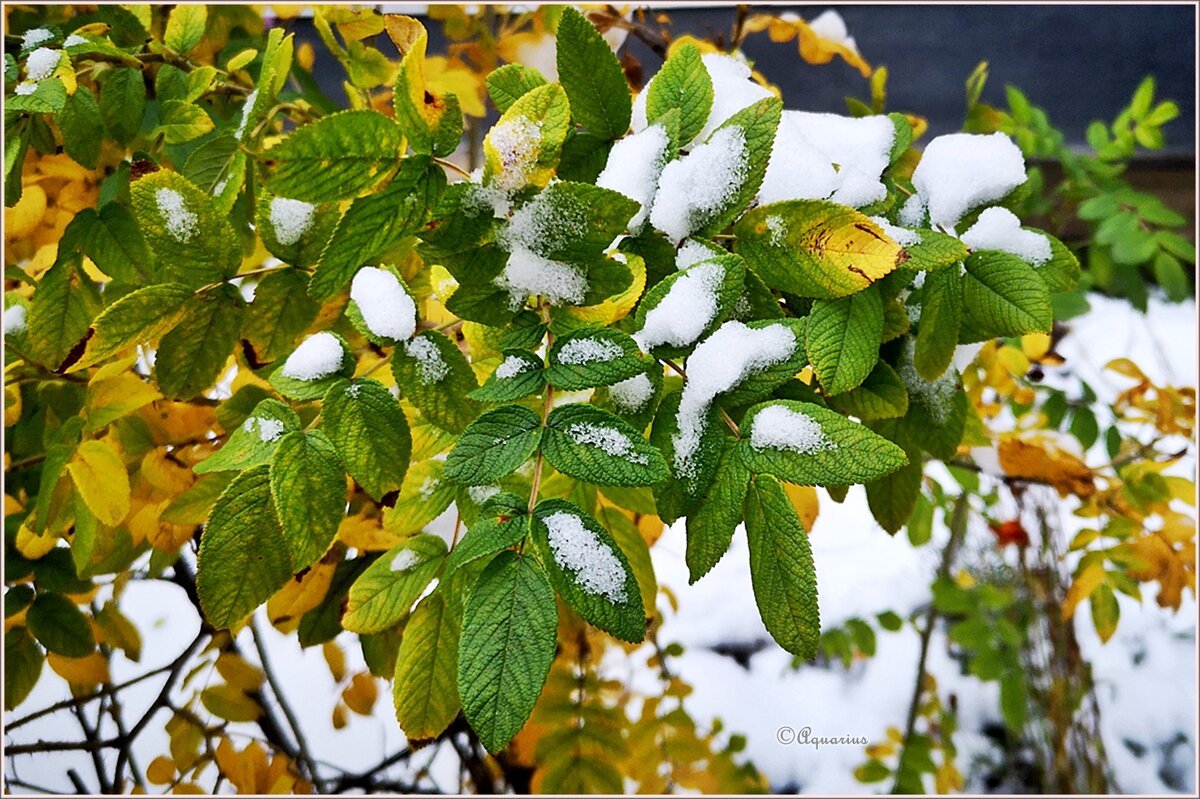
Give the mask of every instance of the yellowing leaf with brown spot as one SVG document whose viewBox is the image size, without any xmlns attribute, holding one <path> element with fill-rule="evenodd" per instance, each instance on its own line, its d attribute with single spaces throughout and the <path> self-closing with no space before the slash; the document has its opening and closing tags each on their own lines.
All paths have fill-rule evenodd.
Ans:
<svg viewBox="0 0 1200 799">
<path fill-rule="evenodd" d="M 92 653 L 82 658 L 70 658 L 52 653 L 47 653 L 47 661 L 54 672 L 73 685 L 86 687 L 110 683 L 109 663 L 97 650 Z"/>
<path fill-rule="evenodd" d="M 79 447 L 67 467 L 78 493 L 100 522 L 109 526 L 116 526 L 125 518 L 130 506 L 130 486 L 128 474 L 120 457 L 112 448 L 99 441 L 85 441 Z"/>
<path fill-rule="evenodd" d="M 355 675 L 342 694 L 342 699 L 351 710 L 363 716 L 370 716 L 378 696 L 378 687 L 374 677 L 368 672 L 363 672 Z"/>
<path fill-rule="evenodd" d="M 761 206 L 744 215 L 735 225 L 735 250 L 770 288 L 819 299 L 834 299 L 859 292 L 887 275 L 908 260 L 908 253 L 882 231 L 880 227 L 859 211 L 824 200 L 790 200 Z"/>
<path fill-rule="evenodd" d="M 140 465 L 139 474 L 150 486 L 162 496 L 173 498 L 190 488 L 197 478 L 190 469 L 171 459 L 163 449 L 156 448 L 145 455 Z"/>
<path fill-rule="evenodd" d="M 1096 490 L 1092 471 L 1077 457 L 1063 450 L 1047 439 L 1040 441 L 1008 437 L 1000 441 L 998 450 L 1001 469 L 1010 477 L 1046 483 L 1052 485 L 1062 497 L 1074 495 L 1083 498 L 1091 496 Z"/>
<path fill-rule="evenodd" d="M 327 561 L 321 560 L 298 579 L 293 578 L 273 596 L 267 602 L 268 619 L 280 632 L 289 633 L 296 630 L 303 615 L 319 605 L 328 591 L 336 566 L 336 560 Z"/>
</svg>

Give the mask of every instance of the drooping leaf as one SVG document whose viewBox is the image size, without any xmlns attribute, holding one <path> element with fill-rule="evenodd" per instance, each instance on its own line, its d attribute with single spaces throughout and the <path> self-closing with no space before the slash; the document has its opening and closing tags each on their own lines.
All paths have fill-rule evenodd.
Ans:
<svg viewBox="0 0 1200 799">
<path fill-rule="evenodd" d="M 320 203 L 352 198 L 376 186 L 400 163 L 403 135 L 396 123 L 379 112 L 368 110 L 349 110 L 326 116 L 315 122 L 302 126 L 264 154 L 263 161 L 268 170 L 267 186 L 273 194 L 313 203 Z"/>
<path fill-rule="evenodd" d="M 413 536 L 400 545 L 385 553 L 372 563 L 350 587 L 346 609 L 342 619 L 344 629 L 359 633 L 374 633 L 391 627 L 408 614 L 413 604 L 428 585 L 441 563 L 447 551 L 445 541 L 433 535 L 421 534 Z"/>
<path fill-rule="evenodd" d="M 628 130 L 631 116 L 631 99 L 623 68 L 608 44 L 592 24 L 581 13 L 567 6 L 557 28 L 557 66 L 560 80 L 569 100 L 572 117 L 581 125 L 597 135 L 611 139 L 620 137 Z"/>
<path fill-rule="evenodd" d="M 185 308 L 194 295 L 193 289 L 177 283 L 167 283 L 144 287 L 125 295 L 106 308 L 91 324 L 92 333 L 80 358 L 67 371 L 72 372 L 91 366 L 135 344 L 158 338 L 172 329 L 183 315 Z"/>
<path fill-rule="evenodd" d="M 213 385 L 221 374 L 239 337 L 245 316 L 245 303 L 236 287 L 225 285 L 217 290 L 200 294 L 186 304 L 180 322 L 160 340 L 155 363 L 155 377 L 164 395 L 173 399 L 190 399 Z"/>
<path fill-rule="evenodd" d="M 530 409 L 517 405 L 507 405 L 484 413 L 467 427 L 446 459 L 444 475 L 447 479 L 469 485 L 482 485 L 495 482 L 518 468 L 535 452 L 542 437 L 541 419 Z"/>
<path fill-rule="evenodd" d="M 489 752 L 497 752 L 504 748 L 527 720 L 547 678 L 556 647 L 557 612 L 553 590 L 542 570 L 529 555 L 520 556 L 513 552 L 502 552 L 487 565 L 471 593 L 465 613 L 459 652 L 457 682 L 465 716 Z"/>
<path fill-rule="evenodd" d="M 1018 257 L 998 251 L 981 251 L 966 258 L 966 273 L 962 279 L 963 307 L 966 313 L 960 338 L 965 336 L 968 341 L 976 341 L 998 336 L 1016 336 L 1036 332 L 1050 333 L 1053 317 L 1049 290 L 1036 269 Z"/>
<path fill-rule="evenodd" d="M 944 373 L 950 364 L 958 344 L 962 310 L 962 281 L 955 269 L 944 269 L 927 274 L 922 290 L 921 313 L 914 345 L 914 365 L 922 378 L 932 381 Z"/>
<path fill-rule="evenodd" d="M 385 495 L 400 488 L 410 462 L 412 443 L 407 420 L 397 401 L 381 383 L 367 378 L 350 382 L 337 382 L 325 395 L 322 407 L 322 428 L 330 439 L 347 471 L 369 496 L 378 501 Z"/>
<path fill-rule="evenodd" d="M 806 329 L 806 352 L 827 396 L 841 394 L 861 384 L 871 372 L 877 360 L 884 322 L 882 302 L 877 288 L 871 286 L 852 295 L 834 300 L 815 300 Z"/>
<path fill-rule="evenodd" d="M 443 334 L 432 331 L 425 331 L 396 349 L 393 356 L 392 366 L 397 385 L 402 395 L 415 405 L 426 419 L 450 432 L 461 433 L 480 412 L 480 404 L 467 395 L 479 387 L 476 377 L 461 350 Z"/>
<path fill-rule="evenodd" d="M 158 258 L 164 280 L 196 288 L 228 279 L 235 273 L 241 260 L 240 241 L 229 222 L 227 215 L 222 213 L 211 196 L 177 173 L 160 170 L 136 180 L 131 187 L 131 202 L 134 215 L 145 239 Z"/>
<path fill-rule="evenodd" d="M 289 432 L 280 439 L 270 462 L 270 486 L 293 573 L 308 567 L 324 554 L 336 535 L 338 526 L 345 513 L 346 489 L 343 469 L 337 450 L 321 430 Z"/>
<path fill-rule="evenodd" d="M 780 483 L 769 475 L 757 475 L 750 487 L 745 500 L 746 527 L 750 553 L 751 578 L 757 605 L 767 630 L 784 649 L 804 659 L 816 657 L 820 634 L 816 577 L 808 535 Z"/>
<path fill-rule="evenodd" d="M 689 584 L 694 583 L 710 571 L 728 550 L 736 527 L 742 521 L 745 499 L 751 476 L 741 460 L 736 440 L 730 438 L 725 440 L 725 446 L 712 483 L 694 511 L 688 514 L 686 522 L 687 535 L 685 557 L 689 570 Z"/>
</svg>

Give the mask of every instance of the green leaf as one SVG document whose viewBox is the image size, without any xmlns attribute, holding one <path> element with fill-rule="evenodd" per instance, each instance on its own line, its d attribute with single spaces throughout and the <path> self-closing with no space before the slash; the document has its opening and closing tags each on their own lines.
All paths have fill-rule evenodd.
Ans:
<svg viewBox="0 0 1200 799">
<path fill-rule="evenodd" d="M 863 420 L 885 419 L 903 416 L 908 411 L 909 401 L 907 390 L 896 371 L 884 361 L 879 361 L 861 385 L 846 393 L 829 398 L 830 407 L 845 415 L 855 416 Z"/>
<path fill-rule="evenodd" d="M 926 380 L 934 380 L 945 372 L 952 361 L 959 339 L 963 292 L 962 281 L 955 269 L 945 269 L 928 273 L 922 288 L 922 302 L 913 358 L 918 373 Z"/>
<path fill-rule="evenodd" d="M 648 351 L 660 358 L 674 358 L 690 352 L 696 342 L 700 341 L 726 321 L 732 313 L 743 293 L 747 272 L 743 260 L 737 255 L 717 255 L 670 274 L 647 291 L 638 304 L 634 325 L 638 339 L 643 345 L 650 345 Z M 698 295 L 711 292 L 713 300 L 713 316 L 701 327 L 677 332 L 678 322 L 672 318 L 680 312 L 696 314 L 694 324 L 705 323 L 705 309 L 690 307 Z M 719 283 L 710 279 L 720 274 Z"/>
<path fill-rule="evenodd" d="M 539 255 L 552 260 L 586 264 L 608 248 L 614 239 L 623 233 L 639 206 L 637 202 L 615 191 L 588 184 L 560 180 L 548 186 L 514 214 L 507 233 L 513 244 L 520 244 Z"/>
<path fill-rule="evenodd" d="M 342 561 L 337 564 L 332 580 L 324 598 L 319 605 L 302 616 L 296 636 L 303 648 L 330 641 L 343 631 L 340 620 L 350 585 L 370 566 L 374 559 L 367 557 L 359 557 Z"/>
<path fill-rule="evenodd" d="M 859 385 L 870 373 L 876 363 L 883 329 L 883 306 L 878 289 L 873 286 L 850 296 L 834 300 L 818 300 L 814 302 L 806 329 L 806 353 L 827 396 L 841 394 Z"/>
<path fill-rule="evenodd" d="M 203 109 L 192 103 L 179 100 L 168 100 L 162 104 L 159 129 L 163 136 L 164 143 L 171 145 L 189 142 L 213 130 L 215 126 L 213 121 Z"/>
<path fill-rule="evenodd" d="M 56 121 L 62 134 L 64 149 L 71 158 L 81 165 L 89 169 L 95 169 L 100 156 L 102 137 L 97 133 L 103 129 L 103 120 L 95 94 L 86 86 L 77 86 L 76 91 L 67 97 Z"/>
<path fill-rule="evenodd" d="M 161 513 L 160 521 L 173 524 L 190 525 L 198 525 L 204 523 L 217 499 L 237 474 L 227 471 L 198 480 L 188 489 L 174 498 Z"/>
<path fill-rule="evenodd" d="M 356 199 L 340 219 L 323 250 L 309 288 L 311 296 L 319 301 L 329 299 L 349 282 L 360 267 L 391 247 L 403 236 L 415 232 L 421 228 L 445 185 L 445 174 L 425 156 L 411 156 L 403 160 L 400 171 L 383 192 Z"/>
<path fill-rule="evenodd" d="M 1036 231 L 1049 240 L 1051 248 L 1051 259 L 1047 262 L 1038 266 L 1037 271 L 1046 284 L 1052 295 L 1073 290 L 1078 284 L 1081 274 L 1081 270 L 1078 259 L 1072 251 L 1058 239 L 1041 231 Z"/>
<path fill-rule="evenodd" d="M 1154 260 L 1153 269 L 1156 282 L 1163 288 L 1169 300 L 1173 302 L 1181 302 L 1187 299 L 1193 293 L 1187 271 L 1176 257 L 1165 251 L 1160 251 Z"/>
<path fill-rule="evenodd" d="M 572 609 L 591 624 L 624 641 L 637 643 L 643 640 L 646 632 L 646 619 L 640 590 L 627 558 L 610 534 L 591 516 L 570 502 L 560 499 L 549 499 L 538 504 L 533 513 L 532 539 L 552 585 Z"/>
<path fill-rule="evenodd" d="M 646 369 L 646 361 L 629 335 L 611 328 L 582 327 L 556 340 L 549 354 L 549 365 L 545 373 L 546 381 L 555 388 L 572 391 L 602 386 L 609 386 L 640 374 Z"/>
<path fill-rule="evenodd" d="M 1020 735 L 1024 728 L 1027 716 L 1028 688 L 1025 674 L 1021 669 L 1017 668 L 1007 672 L 1000 680 L 1000 710 L 1006 726 L 1014 735 Z M 1093 605 L 1095 600 L 1093 595 Z"/>
<path fill-rule="evenodd" d="M 195 288 L 232 278 L 242 261 L 240 241 L 226 215 L 221 212 L 211 196 L 177 173 L 160 170 L 139 179 L 131 185 L 131 200 L 133 212 L 147 243 L 155 253 L 162 267 L 162 278 Z"/>
<path fill-rule="evenodd" d="M 84 273 L 77 258 L 61 259 L 44 274 L 36 289 L 28 316 L 27 328 L 31 355 L 34 360 L 53 369 L 70 367 L 69 356 L 78 357 L 81 351 L 79 345 L 100 308 L 100 299 L 96 285 Z"/>
<path fill-rule="evenodd" d="M 570 107 L 567 97 L 561 86 L 551 83 L 529 91 L 514 102 L 487 135 L 484 142 L 485 165 L 483 183 L 510 192 L 529 186 L 544 187 L 553 176 L 569 126 Z"/>
<path fill-rule="evenodd" d="M 259 466 L 240 473 L 222 494 L 213 508 L 202 533 L 198 558 L 197 591 L 205 618 L 217 629 L 229 629 L 239 626 L 247 616 L 287 583 L 292 576 L 287 547 L 272 497 L 268 466 Z"/>
<path fill-rule="evenodd" d="M 345 512 L 346 488 L 343 470 L 336 447 L 321 430 L 291 432 L 281 438 L 270 462 L 270 490 L 278 514 L 293 573 L 298 572 L 310 566 L 324 554 L 333 540 Z"/>
<path fill-rule="evenodd" d="M 462 622 L 462 602 L 444 590 L 436 590 L 417 605 L 405 627 L 396 660 L 393 684 L 393 697 L 397 720 L 407 739 L 415 745 L 436 738 L 450 725 L 460 708 L 457 680 L 457 665 Z"/>
<path fill-rule="evenodd" d="M 76 245 L 107 275 L 117 280 L 135 285 L 143 285 L 151 282 L 150 276 L 154 271 L 155 262 L 129 209 L 120 203 L 109 202 L 98 210 L 89 208 L 78 212 L 64 232 L 59 251 L 64 252 Z"/>
<path fill-rule="evenodd" d="M 4 701 L 6 710 L 11 710 L 21 704 L 34 688 L 41 674 L 44 661 L 44 655 L 25 627 L 16 627 L 4 635 Z"/>
<path fill-rule="evenodd" d="M 425 331 L 394 350 L 392 365 L 393 371 L 400 393 L 415 405 L 427 420 L 449 432 L 461 433 L 479 413 L 479 403 L 467 396 L 479 386 L 474 372 L 459 348 L 444 335 L 433 331 Z"/>
<path fill-rule="evenodd" d="M 553 591 L 544 573 L 531 557 L 503 551 L 486 567 L 471 593 L 465 613 L 459 652 L 457 679 L 464 714 L 486 748 L 493 753 L 502 750 L 526 722 L 546 681 L 556 648 L 557 610 Z"/>
<path fill-rule="evenodd" d="M 689 584 L 693 584 L 709 572 L 720 560 L 729 548 L 736 527 L 742 520 L 745 499 L 751 476 L 741 461 L 736 440 L 726 437 L 724 449 L 713 481 L 697 508 L 687 515 L 685 559 L 689 569 Z"/>
<path fill-rule="evenodd" d="M 99 106 L 102 118 L 109 134 L 121 144 L 126 144 L 136 136 L 140 130 L 146 103 L 146 90 L 142 70 L 125 67 L 119 67 L 105 72 L 101 77 Z"/>
<path fill-rule="evenodd" d="M 221 374 L 239 338 L 245 314 L 245 303 L 236 287 L 226 284 L 217 290 L 198 295 L 185 306 L 182 318 L 178 325 L 161 339 L 155 362 L 155 376 L 161 390 L 167 398 L 190 399 L 213 385 Z"/>
<path fill-rule="evenodd" d="M 404 484 L 394 506 L 384 510 L 384 526 L 388 531 L 401 536 L 418 531 L 438 517 L 454 501 L 458 489 L 457 485 L 443 478 L 444 462 L 439 460 L 424 460 L 411 464 Z"/>
<path fill-rule="evenodd" d="M 530 527 L 526 501 L 513 494 L 504 492 L 490 497 L 484 504 L 474 524 L 470 525 L 466 533 L 450 553 L 443 576 L 447 579 L 463 566 L 491 554 L 516 545 L 524 538 Z"/>
<path fill-rule="evenodd" d="M 1049 333 L 1053 322 L 1053 315 L 1049 291 L 1036 269 L 1018 257 L 1005 253 L 993 251 L 983 251 L 971 255 L 965 262 L 967 272 L 963 278 L 963 306 L 967 315 L 964 320 L 963 334 L 976 341 L 998 336 L 1017 336 L 1034 332 Z"/>
<path fill-rule="evenodd" d="M 65 87 L 57 76 L 41 80 L 30 95 L 12 95 L 6 98 L 4 105 L 6 111 L 13 112 L 22 111 L 39 114 L 60 113 L 66 105 L 68 96 Z"/>
<path fill-rule="evenodd" d="M 1106 643 L 1114 634 L 1119 622 L 1120 608 L 1112 587 L 1105 581 L 1097 586 L 1090 596 L 1089 600 L 1093 625 L 1102 643 Z"/>
<path fill-rule="evenodd" d="M 672 473 L 668 480 L 653 488 L 658 514 L 667 523 L 672 523 L 679 518 L 690 514 L 707 491 L 715 476 L 723 451 L 725 435 L 719 409 L 711 407 L 700 433 L 700 441 L 691 459 L 692 473 L 686 477 L 681 477 L 675 473 L 678 469 L 674 441 L 679 432 L 678 419 L 681 393 L 677 390 L 665 396 L 659 406 L 651 431 L 650 441 L 664 454 L 665 459 L 671 466 Z"/>
<path fill-rule="evenodd" d="M 207 21 L 207 7 L 202 5 L 184 5 L 176 5 L 169 15 L 163 37 L 163 43 L 180 55 L 187 55 L 203 38 Z"/>
<path fill-rule="evenodd" d="M 816 578 L 808 536 L 781 484 L 771 475 L 757 475 L 750 487 L 745 502 L 746 528 L 750 554 L 751 579 L 756 601 L 766 629 L 785 650 L 806 660 L 816 657 L 820 635 L 820 627 Z"/>
<path fill-rule="evenodd" d="M 721 204 L 720 209 L 703 222 L 699 234 L 708 237 L 724 233 L 728 228 L 756 198 L 766 171 L 782 111 L 782 103 L 778 98 L 770 97 L 758 101 L 736 113 L 720 126 L 714 135 L 722 129 L 737 127 L 741 129 L 744 135 L 747 168 L 737 193 Z"/>
<path fill-rule="evenodd" d="M 746 259 L 747 264 L 769 287 L 804 297 L 832 299 L 859 292 L 908 261 L 908 253 L 884 235 L 878 225 L 856 210 L 824 200 L 791 200 L 758 207 L 747 213 L 735 225 L 735 251 Z"/>
<path fill-rule="evenodd" d="M 909 519 L 913 513 L 920 495 L 922 476 L 921 460 L 913 453 L 909 453 L 910 462 L 899 469 L 878 479 L 866 483 L 865 487 L 869 507 L 875 519 L 890 534 L 895 534 Z"/>
<path fill-rule="evenodd" d="M 920 242 L 904 247 L 910 258 L 903 263 L 905 268 L 934 272 L 958 264 L 970 255 L 971 250 L 957 237 L 929 229 L 920 229 L 915 232 L 920 236 Z"/>
<path fill-rule="evenodd" d="M 253 301 L 247 311 L 243 332 L 260 362 L 269 363 L 293 351 L 298 336 L 314 324 L 321 306 L 308 295 L 308 276 L 298 269 L 280 269 L 264 276 L 256 286 Z"/>
<path fill-rule="evenodd" d="M 581 13 L 568 6 L 564 11 L 557 30 L 557 67 L 560 81 L 569 100 L 572 117 L 585 128 L 594 133 L 610 139 L 620 138 L 629 129 L 632 103 L 623 68 L 608 44 L 592 24 Z"/>
<path fill-rule="evenodd" d="M 336 382 L 324 397 L 321 414 L 321 426 L 330 439 L 347 471 L 369 496 L 379 502 L 387 494 L 400 489 L 410 461 L 412 444 L 407 420 L 397 401 L 381 383 L 368 379 Z"/>
<path fill-rule="evenodd" d="M 100 362 L 133 345 L 159 338 L 172 329 L 182 317 L 185 309 L 194 297 L 194 289 L 175 283 L 166 283 L 139 289 L 120 298 L 102 312 L 91 325 L 91 333 L 81 358 L 67 370 L 76 371 Z"/>
<path fill-rule="evenodd" d="M 502 351 L 503 359 L 501 363 L 484 384 L 470 393 L 470 398 L 486 402 L 510 402 L 540 392 L 546 381 L 545 366 L 540 356 L 527 350 L 515 349 L 506 349 Z"/>
<path fill-rule="evenodd" d="M 343 339 L 335 333 L 323 331 L 305 339 L 297 349 L 303 346 L 315 336 L 332 335 L 341 346 L 343 355 L 340 368 L 333 373 L 309 380 L 298 379 L 285 374 L 287 362 L 273 372 L 269 379 L 270 385 L 285 397 L 299 401 L 319 400 L 338 379 L 350 377 L 355 367 L 355 359 L 349 347 Z"/>
<path fill-rule="evenodd" d="M 27 612 L 26 624 L 36 640 L 49 651 L 70 658 L 85 657 L 95 649 L 95 640 L 86 616 L 65 596 L 55 593 L 40 593 Z"/>
<path fill-rule="evenodd" d="M 699 50 L 690 43 L 682 46 L 669 57 L 646 89 L 646 115 L 648 123 L 652 124 L 672 110 L 679 109 L 679 140 L 684 143 L 691 142 L 704 126 L 711 112 L 714 94 L 711 77 L 703 64 Z"/>
<path fill-rule="evenodd" d="M 542 452 L 547 461 L 559 471 L 576 479 L 601 485 L 644 486 L 657 484 L 671 475 L 661 452 L 625 421 L 612 414 L 590 405 L 570 404 L 555 409 L 549 415 L 542 443 Z"/>
<path fill-rule="evenodd" d="M 274 194 L 313 203 L 319 203 L 352 198 L 376 186 L 401 162 L 403 134 L 395 122 L 377 111 L 367 110 L 351 110 L 336 113 L 302 126 L 264 154 L 263 162 L 267 169 L 267 187 Z"/>
<path fill-rule="evenodd" d="M 546 80 L 539 71 L 534 68 L 515 64 L 507 64 L 495 70 L 488 75 L 486 81 L 488 93 L 497 109 L 503 115 L 515 102 L 530 91 L 546 84 Z"/>
<path fill-rule="evenodd" d="M 425 589 L 441 564 L 447 550 L 445 542 L 436 536 L 425 534 L 416 534 L 375 560 L 350 587 L 346 609 L 342 619 L 342 626 L 349 631 L 360 633 L 373 633 L 390 628 L 408 614 L 413 604 Z"/>
<path fill-rule="evenodd" d="M 182 174 L 202 190 L 211 194 L 218 207 L 228 214 L 244 186 L 247 157 L 239 142 L 232 134 L 213 136 L 192 149 L 182 167 Z"/>
<path fill-rule="evenodd" d="M 742 433 L 741 448 L 742 462 L 753 472 L 772 474 L 786 481 L 800 485 L 836 486 L 860 483 L 875 479 L 898 469 L 907 462 L 904 452 L 896 445 L 862 425 L 852 422 L 837 412 L 809 403 L 781 400 L 764 403 L 749 409 L 740 426 Z M 772 414 L 756 425 L 757 416 L 765 411 Z"/>
<path fill-rule="evenodd" d="M 941 460 L 953 458 L 962 439 L 970 403 L 960 383 L 958 374 L 951 368 L 934 382 L 925 381 L 908 364 L 901 364 L 899 372 L 909 391 L 910 400 L 908 413 L 898 422 L 906 449 L 912 444 Z"/>
<path fill-rule="evenodd" d="M 444 474 L 447 479 L 469 485 L 482 485 L 492 483 L 520 467 L 536 451 L 542 435 L 541 421 L 533 411 L 521 405 L 507 405 L 484 413 L 466 428 L 455 447 L 447 456 Z"/>
</svg>

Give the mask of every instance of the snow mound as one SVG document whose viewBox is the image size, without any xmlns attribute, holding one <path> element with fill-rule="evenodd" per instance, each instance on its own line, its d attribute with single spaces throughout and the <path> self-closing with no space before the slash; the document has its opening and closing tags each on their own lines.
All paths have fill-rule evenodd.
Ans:
<svg viewBox="0 0 1200 799">
<path fill-rule="evenodd" d="M 544 517 L 542 521 L 547 527 L 549 545 L 555 560 L 563 569 L 573 574 L 580 587 L 588 594 L 606 597 L 615 604 L 624 604 L 628 599 L 625 588 L 626 575 L 621 563 L 610 547 L 584 526 L 581 519 L 574 514 L 560 511 Z"/>
<path fill-rule="evenodd" d="M 638 231 L 648 217 L 664 164 L 669 142 L 665 128 L 656 124 L 640 132 L 617 141 L 610 152 L 605 167 L 596 180 L 597 186 L 618 192 L 640 203 L 641 207 L 628 224 L 629 231 Z"/>
<path fill-rule="evenodd" d="M 507 291 L 510 295 L 510 309 L 518 309 L 529 295 L 539 295 L 545 297 L 553 306 L 567 303 L 578 305 L 582 303 L 588 288 L 587 276 L 578 268 L 569 264 L 545 258 L 520 245 L 514 247 L 504 269 L 493 281 L 494 285 Z"/>
<path fill-rule="evenodd" d="M 337 337 L 328 332 L 320 332 L 307 337 L 286 360 L 282 370 L 282 376 L 303 381 L 313 381 L 338 372 L 342 367 L 345 352 L 342 344 Z"/>
<path fill-rule="evenodd" d="M 861 207 L 884 199 L 887 191 L 879 177 L 888 165 L 895 134 L 894 124 L 885 116 L 854 118 L 832 114 L 784 111 L 759 196 L 759 202 L 763 204 L 793 199 L 827 199 L 853 207 Z"/>
<path fill-rule="evenodd" d="M 967 211 L 982 204 L 1000 199 L 1026 181 L 1024 160 L 1020 150 L 1005 134 L 997 132 L 992 134 L 948 134 L 933 139 L 925 149 L 912 177 L 912 183 L 928 207 L 931 223 L 952 230 Z"/>
<path fill-rule="evenodd" d="M 711 220 L 737 193 L 745 179 L 748 168 L 748 156 L 744 133 L 738 126 L 718 130 L 705 144 L 697 147 L 685 157 L 667 164 L 662 172 L 650 217 L 652 226 L 663 232 L 676 244 Z"/>
<path fill-rule="evenodd" d="M 359 269 L 352 282 L 350 294 L 371 333 L 378 337 L 399 340 L 411 338 L 416 328 L 416 304 L 395 275 L 384 269 L 369 266 Z"/>
<path fill-rule="evenodd" d="M 257 417 L 251 416 L 243 424 L 243 430 L 248 433 L 253 433 L 256 425 L 258 429 L 258 434 L 261 442 L 266 443 L 274 442 L 282 436 L 284 429 L 284 423 L 280 420 L 267 417 Z"/>
<path fill-rule="evenodd" d="M 820 451 L 836 449 L 836 444 L 827 438 L 819 424 L 809 416 L 781 405 L 771 405 L 761 410 L 755 415 L 750 438 L 751 446 L 757 449 L 784 449 L 803 455 L 811 454 Z"/>
<path fill-rule="evenodd" d="M 50 77 L 54 72 L 60 61 L 61 51 L 56 49 L 41 47 L 32 52 L 28 57 L 26 64 L 27 75 L 30 80 L 40 81 Z"/>
<path fill-rule="evenodd" d="M 891 238 L 895 242 L 902 247 L 906 247 L 915 245 L 921 243 L 921 238 L 920 234 L 913 230 L 893 225 L 885 218 L 881 216 L 873 216 L 868 218 L 881 228 L 884 234 Z"/>
<path fill-rule="evenodd" d="M 661 301 L 647 313 L 643 327 L 633 335 L 633 339 L 643 351 L 665 344 L 682 347 L 694 343 L 714 318 L 718 309 L 718 292 L 726 272 L 718 263 L 703 262 L 689 268 L 677 278 Z"/>
<path fill-rule="evenodd" d="M 622 356 L 623 352 L 622 348 L 614 342 L 588 338 L 577 338 L 568 342 L 561 347 L 556 356 L 556 360 L 561 364 L 578 365 L 607 362 Z"/>
<path fill-rule="evenodd" d="M 311 228 L 316 208 L 313 204 L 288 198 L 276 197 L 271 200 L 269 218 L 277 240 L 281 244 L 288 246 L 295 244 Z"/>
<path fill-rule="evenodd" d="M 499 380 L 508 379 L 528 371 L 534 366 L 529 361 L 517 356 L 507 356 L 497 368 L 494 373 L 495 378 Z"/>
<path fill-rule="evenodd" d="M 1049 239 L 1039 233 L 1022 229 L 1019 218 L 1009 210 L 1001 207 L 993 207 L 983 210 L 976 223 L 961 236 L 963 242 L 974 250 L 997 250 L 1016 255 L 1036 267 L 1049 261 L 1052 255 Z"/>
<path fill-rule="evenodd" d="M 27 329 L 27 312 L 25 307 L 21 305 L 14 305 L 4 310 L 3 315 L 3 332 L 6 336 L 20 333 Z"/>
<path fill-rule="evenodd" d="M 515 117 L 499 122 L 489 133 L 488 140 L 496 152 L 499 160 L 499 168 L 493 176 L 493 184 L 507 192 L 512 192 L 525 186 L 536 167 L 537 159 L 541 148 L 542 130 L 540 125 L 525 117 Z"/>
<path fill-rule="evenodd" d="M 641 410 L 651 398 L 654 392 L 654 386 L 648 375 L 644 373 L 614 384 L 608 388 L 609 395 L 615 405 L 621 410 L 627 413 L 634 413 Z"/>
</svg>

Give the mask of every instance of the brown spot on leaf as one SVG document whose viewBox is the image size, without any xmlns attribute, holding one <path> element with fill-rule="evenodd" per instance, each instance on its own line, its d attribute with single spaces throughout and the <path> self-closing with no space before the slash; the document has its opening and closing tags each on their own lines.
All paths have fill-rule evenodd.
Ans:
<svg viewBox="0 0 1200 799">
<path fill-rule="evenodd" d="M 386 493 L 381 497 L 380 504 L 385 507 L 394 508 L 400 492 L 398 489 Z"/>
<path fill-rule="evenodd" d="M 80 360 L 86 348 L 88 341 L 94 336 L 95 332 L 94 327 L 89 327 L 86 333 L 81 340 L 74 345 L 58 368 L 54 370 L 55 373 L 62 374 L 73 365 Z"/>
<path fill-rule="evenodd" d="M 867 226 L 861 223 L 855 223 L 854 227 L 870 235 L 880 241 L 887 241 L 885 239 Z"/>
<path fill-rule="evenodd" d="M 243 338 L 241 341 L 243 356 L 253 371 L 261 368 L 269 363 L 261 360 L 251 342 L 247 339 Z"/>
<path fill-rule="evenodd" d="M 154 162 L 144 159 L 139 159 L 132 162 L 130 166 L 130 178 L 131 182 L 154 172 L 159 171 L 160 167 Z"/>
</svg>

